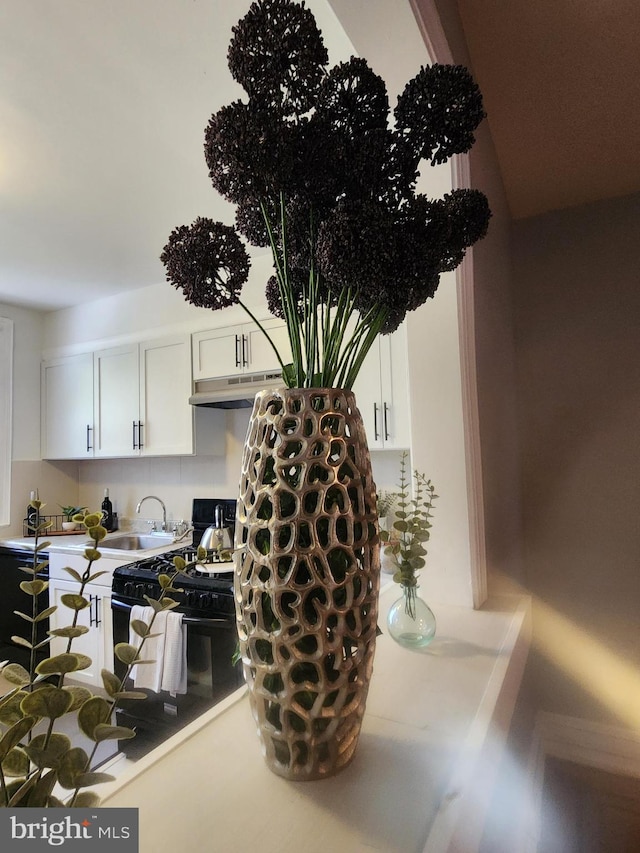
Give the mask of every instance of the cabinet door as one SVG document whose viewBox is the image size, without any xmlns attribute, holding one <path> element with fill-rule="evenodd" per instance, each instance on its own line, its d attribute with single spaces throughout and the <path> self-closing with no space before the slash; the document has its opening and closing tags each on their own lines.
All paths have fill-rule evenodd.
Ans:
<svg viewBox="0 0 640 853">
<path fill-rule="evenodd" d="M 410 444 L 410 430 L 408 376 L 406 348 L 406 331 L 402 325 L 394 334 L 386 336 L 379 336 L 369 352 L 353 385 L 357 404 L 362 416 L 370 449 L 393 449 L 408 448 Z"/>
<path fill-rule="evenodd" d="M 243 327 L 244 340 L 248 342 L 248 368 L 252 373 L 280 371 L 281 367 L 273 348 L 262 331 L 254 325 Z M 267 330 L 285 365 L 291 362 L 291 349 L 286 324 L 280 321 L 265 321 L 262 326 Z"/>
<path fill-rule="evenodd" d="M 140 345 L 140 368 L 141 454 L 146 455 L 189 455 L 194 453 L 194 409 L 188 402 L 191 392 L 191 355 L 188 337 L 182 337 L 147 342 Z"/>
<path fill-rule="evenodd" d="M 192 336 L 193 360 L 193 376 L 195 380 L 227 377 L 249 372 L 253 373 L 279 371 L 281 367 L 272 347 L 262 331 L 255 324 L 251 323 L 197 333 Z M 291 352 L 286 325 L 282 321 L 275 319 L 264 320 L 263 326 L 269 333 L 285 364 L 291 361 Z"/>
<path fill-rule="evenodd" d="M 95 456 L 108 457 L 117 457 L 138 455 L 139 387 L 138 344 L 101 350 L 94 353 L 94 390 Z"/>
<path fill-rule="evenodd" d="M 381 388 L 380 339 L 376 339 L 361 367 L 353 387 L 356 399 L 356 403 L 363 419 L 369 449 L 380 449 L 384 447 L 382 427 Z"/>
<path fill-rule="evenodd" d="M 42 457 L 46 459 L 68 459 L 93 457 L 93 357 L 91 352 L 79 355 L 43 362 L 41 380 L 41 431 Z"/>
<path fill-rule="evenodd" d="M 69 674 L 68 679 L 92 686 L 102 686 L 101 668 L 113 668 L 113 653 L 110 649 L 107 664 L 105 660 L 106 644 L 112 642 L 110 603 L 110 590 L 106 587 L 89 583 L 85 588 L 85 596 L 90 602 L 90 606 L 79 612 L 77 624 L 88 627 L 89 631 L 73 640 L 71 651 L 86 655 L 92 659 L 91 667 Z M 49 583 L 49 598 L 50 606 L 57 606 L 57 610 L 50 617 L 50 629 L 62 627 L 72 624 L 74 611 L 62 604 L 62 596 L 68 593 L 78 594 L 78 586 L 77 582 L 52 579 Z M 66 652 L 68 640 L 64 638 L 51 637 L 50 652 L 52 656 Z"/>
<path fill-rule="evenodd" d="M 248 356 L 246 350 L 247 345 L 245 341 L 245 351 L 243 355 L 242 326 L 232 326 L 198 333 L 192 335 L 193 363 L 193 378 L 196 380 L 239 375 L 244 369 L 244 361 Z"/>
<path fill-rule="evenodd" d="M 410 447 L 410 399 L 408 381 L 408 360 L 406 348 L 406 328 L 402 326 L 392 335 L 380 336 L 381 412 L 381 430 L 384 447 L 388 449 L 404 449 Z"/>
</svg>

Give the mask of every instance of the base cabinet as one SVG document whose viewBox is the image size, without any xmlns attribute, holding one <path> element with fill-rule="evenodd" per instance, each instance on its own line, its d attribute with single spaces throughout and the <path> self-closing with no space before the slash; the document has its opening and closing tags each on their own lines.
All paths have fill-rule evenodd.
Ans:
<svg viewBox="0 0 640 853">
<path fill-rule="evenodd" d="M 91 667 L 70 674 L 68 678 L 95 687 L 102 687 L 101 669 L 105 668 L 112 671 L 114 663 L 113 654 L 113 639 L 111 623 L 110 592 L 108 588 L 89 583 L 85 588 L 84 595 L 89 601 L 91 605 L 78 613 L 77 625 L 89 627 L 88 632 L 74 639 L 70 651 L 89 656 L 92 661 Z M 56 606 L 57 610 L 51 617 L 51 628 L 62 627 L 72 623 L 74 612 L 62 603 L 62 596 L 66 594 L 78 594 L 78 582 L 54 579 L 49 582 L 49 598 L 50 606 Z M 52 656 L 67 652 L 68 639 L 52 637 L 50 647 Z"/>
<path fill-rule="evenodd" d="M 90 602 L 89 606 L 78 612 L 77 624 L 90 628 L 86 633 L 73 640 L 71 650 L 90 657 L 93 663 L 86 669 L 69 674 L 69 680 L 93 687 L 102 687 L 101 669 L 105 668 L 112 671 L 114 667 L 112 613 L 110 604 L 113 569 L 130 562 L 125 559 L 111 559 L 104 556 L 92 566 L 92 572 L 105 571 L 103 575 L 85 586 L 84 596 Z M 86 570 L 87 562 L 81 553 L 71 554 L 51 551 L 49 559 L 49 605 L 58 608 L 50 617 L 50 629 L 60 628 L 72 624 L 74 611 L 63 604 L 62 595 L 79 593 L 79 585 L 65 570 L 66 566 L 82 574 Z M 68 639 L 52 637 L 50 644 L 51 656 L 67 652 Z"/>
</svg>

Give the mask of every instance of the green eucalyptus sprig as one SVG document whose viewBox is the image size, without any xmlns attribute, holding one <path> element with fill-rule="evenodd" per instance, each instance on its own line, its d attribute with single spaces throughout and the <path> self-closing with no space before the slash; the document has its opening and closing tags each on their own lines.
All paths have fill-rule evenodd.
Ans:
<svg viewBox="0 0 640 853">
<path fill-rule="evenodd" d="M 181 557 L 174 557 L 174 572 L 160 576 L 161 595 L 159 599 L 146 598 L 154 613 L 149 625 L 139 620 L 133 620 L 132 629 L 141 639 L 136 647 L 125 642 L 116 646 L 115 655 L 128 666 L 122 679 L 104 668 L 101 673 L 106 699 L 81 686 L 65 684 L 66 675 L 88 668 L 92 662 L 88 656 L 73 651 L 73 640 L 90 630 L 79 623 L 79 613 L 91 604 L 84 595 L 85 587 L 105 572 L 93 570 L 93 565 L 101 556 L 98 546 L 108 532 L 100 525 L 101 513 L 77 513 L 71 520 L 84 524 L 92 543 L 83 552 L 88 567 L 81 573 L 67 566 L 66 570 L 79 585 L 79 592 L 61 595 L 61 603 L 73 612 L 72 624 L 49 631 L 49 637 L 37 642 L 37 626 L 57 610 L 56 606 L 39 608 L 38 598 L 48 589 L 48 582 L 37 577 L 47 566 L 40 553 L 52 543 L 38 540 L 51 523 L 43 521 L 34 528 L 35 539 L 31 567 L 20 567 L 32 578 L 20 584 L 21 589 L 32 598 L 31 614 L 16 612 L 31 626 L 30 640 L 14 635 L 12 641 L 30 650 L 29 670 L 16 663 L 0 664 L 0 670 L 7 681 L 15 686 L 0 698 L 0 807 L 94 807 L 100 803 L 96 792 L 83 789 L 114 779 L 110 775 L 93 771 L 92 766 L 98 745 L 108 739 L 126 739 L 134 736 L 134 731 L 125 727 L 111 725 L 112 714 L 121 700 L 145 699 L 145 692 L 126 690 L 126 681 L 134 664 L 143 662 L 142 652 L 158 613 L 175 607 L 178 603 L 169 597 L 169 593 L 181 591 L 174 586 L 175 578 L 189 566 Z M 79 747 L 74 747 L 69 736 L 55 731 L 56 721 L 69 713 L 76 713 L 78 727 L 94 744 L 90 753 Z M 37 661 L 38 654 L 50 641 L 51 635 L 68 639 L 64 653 Z M 38 514 L 43 505 L 39 500 L 30 503 Z M 59 788 L 71 792 L 66 800 L 60 799 Z M 199 549 L 195 562 L 203 561 L 207 555 Z"/>
<path fill-rule="evenodd" d="M 419 570 L 424 567 L 427 552 L 425 545 L 430 539 L 431 522 L 433 505 L 438 496 L 433 485 L 423 474 L 414 469 L 413 476 L 413 498 L 411 494 L 411 481 L 407 473 L 406 459 L 408 454 L 404 452 L 401 457 L 399 482 L 394 513 L 395 519 L 392 526 L 392 532 L 380 530 L 380 539 L 386 544 L 385 553 L 391 557 L 397 568 L 393 580 L 405 588 L 405 605 L 407 614 L 415 619 L 415 601 Z"/>
</svg>

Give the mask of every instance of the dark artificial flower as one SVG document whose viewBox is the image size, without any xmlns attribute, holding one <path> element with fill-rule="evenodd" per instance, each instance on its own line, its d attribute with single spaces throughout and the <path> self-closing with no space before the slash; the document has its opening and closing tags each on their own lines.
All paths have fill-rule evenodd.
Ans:
<svg viewBox="0 0 640 853">
<path fill-rule="evenodd" d="M 387 164 L 391 135 L 388 129 L 389 103 L 384 81 L 372 71 L 364 59 L 353 57 L 347 62 L 341 63 L 330 70 L 320 86 L 313 123 L 317 129 L 316 133 L 322 140 L 325 160 L 329 158 L 333 175 L 333 201 L 343 196 L 378 198 L 385 193 L 388 176 Z"/>
<path fill-rule="evenodd" d="M 200 216 L 191 226 L 180 226 L 173 231 L 161 255 L 166 271 L 167 280 L 177 288 L 182 289 L 188 302 L 200 307 L 219 309 L 238 303 L 242 287 L 247 280 L 250 264 L 248 253 L 233 228 Z"/>
<path fill-rule="evenodd" d="M 213 187 L 229 200 L 238 203 L 248 200 L 255 202 L 286 189 L 291 185 L 293 172 L 298 159 L 298 129 L 282 123 L 276 115 L 256 108 L 253 104 L 234 102 L 212 116 L 205 131 L 205 157 Z"/>
<path fill-rule="evenodd" d="M 265 294 L 268 308 L 273 315 L 281 319 L 286 319 L 286 314 L 282 302 L 280 288 L 276 275 L 269 277 L 265 290 Z M 302 318 L 304 311 L 305 304 L 304 271 L 299 271 L 291 270 L 289 277 L 289 281 L 291 293 L 297 315 Z"/>
<path fill-rule="evenodd" d="M 471 246 L 486 235 L 491 214 L 487 198 L 481 191 L 473 189 L 457 189 L 444 196 L 443 202 L 446 208 L 450 225 L 450 229 L 448 241 L 448 249 L 449 259 L 443 258 L 443 270 L 453 270 L 463 258 L 465 249 Z M 460 260 L 455 260 L 458 255 Z"/>
<path fill-rule="evenodd" d="M 367 313 L 374 304 L 384 302 L 386 290 L 393 277 L 400 272 L 396 269 L 393 233 L 393 217 L 384 206 L 372 201 L 343 201 L 337 204 L 332 214 L 323 221 L 319 229 L 316 247 L 316 256 L 319 270 L 333 291 L 349 287 L 357 298 L 357 306 L 361 313 Z"/>
<path fill-rule="evenodd" d="M 423 68 L 406 86 L 399 98 L 394 112 L 397 132 L 407 140 L 416 162 L 422 159 L 429 159 L 433 165 L 444 162 L 454 154 L 464 153 L 470 149 L 474 142 L 473 132 L 485 116 L 480 91 L 465 67 L 434 64 Z"/>
<path fill-rule="evenodd" d="M 363 132 L 375 128 L 387 128 L 389 111 L 389 106 L 386 86 L 382 78 L 375 74 L 363 58 L 352 57 L 349 61 L 334 66 L 327 74 L 319 88 L 316 104 L 316 112 L 328 122 L 330 127 L 354 138 Z"/>
<path fill-rule="evenodd" d="M 285 313 L 282 305 L 282 301 L 277 277 L 274 275 L 268 279 L 265 291 L 266 300 L 268 309 L 272 315 L 280 319 L 285 319 Z"/>
<path fill-rule="evenodd" d="M 232 75 L 256 104 L 275 108 L 284 115 L 303 114 L 311 107 L 329 57 L 313 15 L 304 5 L 285 0 L 257 0 L 233 29 L 233 37 L 228 50 L 228 65 Z"/>
<path fill-rule="evenodd" d="M 262 208 L 259 203 L 251 200 L 245 200 L 237 205 L 235 217 L 236 230 L 241 234 L 254 246 L 261 247 L 270 247 L 270 240 Z M 271 199 L 262 202 L 267 205 L 270 223 L 276 223 L 279 215 L 274 205 L 269 203 Z"/>
</svg>

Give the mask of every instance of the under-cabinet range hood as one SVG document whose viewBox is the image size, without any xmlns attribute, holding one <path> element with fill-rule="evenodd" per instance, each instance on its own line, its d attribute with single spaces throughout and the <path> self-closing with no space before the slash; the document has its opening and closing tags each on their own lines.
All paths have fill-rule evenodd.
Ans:
<svg viewBox="0 0 640 853">
<path fill-rule="evenodd" d="M 225 409 L 246 408 L 251 408 L 257 391 L 279 387 L 283 385 L 282 375 L 280 371 L 272 371 L 221 378 L 201 380 L 196 381 L 194 394 L 188 399 L 191 405 Z"/>
</svg>

